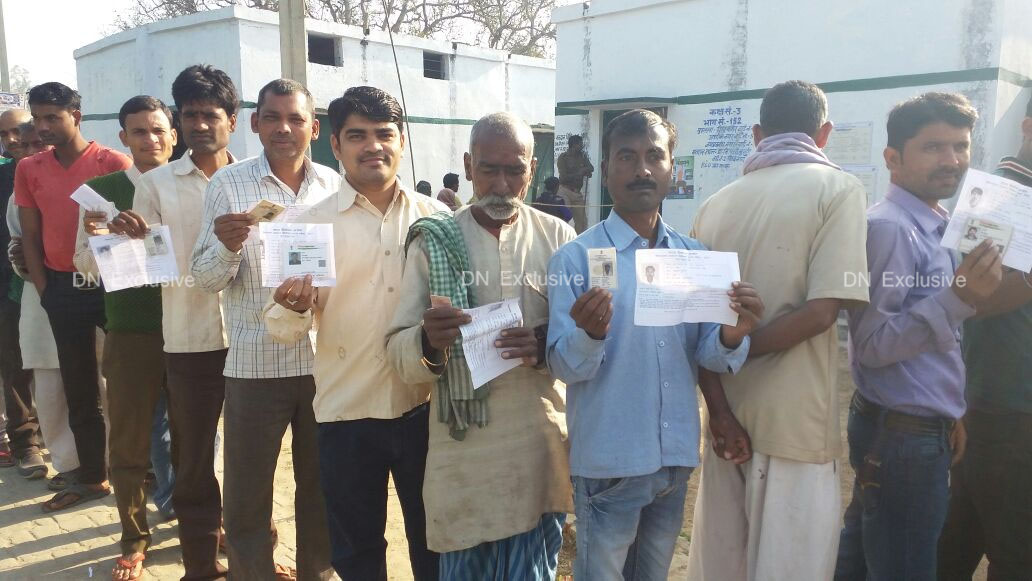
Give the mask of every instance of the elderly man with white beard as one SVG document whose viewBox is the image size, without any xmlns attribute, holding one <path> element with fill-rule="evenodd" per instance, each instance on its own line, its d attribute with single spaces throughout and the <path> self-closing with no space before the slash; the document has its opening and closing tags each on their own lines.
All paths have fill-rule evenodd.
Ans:
<svg viewBox="0 0 1032 581">
<path fill-rule="evenodd" d="M 450 216 L 443 212 L 416 222 L 410 229 L 401 301 L 388 335 L 388 359 L 408 383 L 434 382 L 428 449 L 424 487 L 428 548 L 440 552 L 441 580 L 489 579 L 554 580 L 565 514 L 572 511 L 565 412 L 565 388 L 544 370 L 544 348 L 548 322 L 547 269 L 552 252 L 576 236 L 570 225 L 523 204 L 536 166 L 532 129 L 523 121 L 507 113 L 494 113 L 479 120 L 472 128 L 469 153 L 464 156 L 466 179 L 472 181 L 475 201 Z M 495 342 L 505 359 L 522 359 L 521 364 L 474 391 L 464 355 L 459 327 L 471 320 L 462 310 L 510 299 L 519 299 L 523 325 L 503 330 Z"/>
</svg>

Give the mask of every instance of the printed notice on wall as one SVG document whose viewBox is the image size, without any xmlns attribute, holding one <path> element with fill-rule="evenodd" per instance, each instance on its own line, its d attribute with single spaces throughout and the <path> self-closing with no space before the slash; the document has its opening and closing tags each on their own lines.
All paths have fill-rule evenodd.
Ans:
<svg viewBox="0 0 1032 581">
<path fill-rule="evenodd" d="M 864 186 L 868 196 L 868 204 L 874 200 L 876 184 L 878 174 L 878 170 L 876 166 L 868 165 L 843 165 L 842 170 L 858 178 Z"/>
<path fill-rule="evenodd" d="M 839 165 L 867 165 L 871 163 L 871 155 L 873 128 L 873 122 L 858 122 L 836 124 L 823 150 L 830 160 Z"/>
</svg>

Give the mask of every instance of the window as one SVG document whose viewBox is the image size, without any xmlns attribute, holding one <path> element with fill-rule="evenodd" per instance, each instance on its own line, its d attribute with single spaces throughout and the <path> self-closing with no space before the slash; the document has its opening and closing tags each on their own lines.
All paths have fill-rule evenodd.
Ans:
<svg viewBox="0 0 1032 581">
<path fill-rule="evenodd" d="M 435 53 L 423 51 L 423 73 L 425 78 L 445 80 L 448 78 L 447 73 L 445 55 L 440 53 Z"/>
<path fill-rule="evenodd" d="M 336 39 L 332 37 L 317 36 L 310 34 L 308 36 L 308 62 L 315 64 L 334 66 L 340 66 L 336 56 Z"/>
</svg>

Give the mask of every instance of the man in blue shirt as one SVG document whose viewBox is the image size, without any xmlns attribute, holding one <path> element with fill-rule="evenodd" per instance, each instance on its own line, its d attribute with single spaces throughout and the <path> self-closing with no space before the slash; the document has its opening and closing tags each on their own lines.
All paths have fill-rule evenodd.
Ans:
<svg viewBox="0 0 1032 581">
<path fill-rule="evenodd" d="M 557 251 L 549 266 L 550 325 L 547 342 L 547 361 L 555 377 L 567 383 L 567 413 L 571 445 L 571 466 L 578 531 L 574 578 L 603 581 L 614 579 L 666 579 L 678 533 L 682 528 L 687 479 L 699 461 L 699 418 L 695 388 L 697 376 L 708 405 L 715 445 L 723 458 L 744 463 L 751 453 L 747 435 L 730 412 L 717 374 L 738 371 L 748 354 L 748 335 L 762 315 L 763 306 L 754 288 L 746 283 L 736 283 L 729 293 L 731 308 L 740 315 L 737 327 L 707 323 L 656 327 L 634 326 L 637 250 L 653 248 L 704 250 L 702 244 L 671 229 L 659 217 L 659 206 L 669 191 L 677 130 L 655 113 L 638 109 L 619 116 L 608 125 L 602 139 L 602 175 L 615 203 L 612 215 Z M 588 288 L 588 248 L 615 248 L 617 289 Z"/>
<path fill-rule="evenodd" d="M 978 114 L 965 97 L 956 94 L 928 93 L 895 106 L 888 118 L 885 158 L 892 180 L 884 200 L 868 209 L 867 251 L 871 285 L 869 306 L 849 312 L 850 362 L 857 391 L 852 400 L 848 425 L 850 460 L 857 477 L 841 534 L 835 580 L 934 580 L 936 576 L 936 544 L 947 514 L 950 463 L 963 448 L 963 425 L 955 423 L 965 412 L 963 365 L 959 333 L 963 321 L 977 313 L 974 305 L 992 294 L 1002 277 L 1000 254 L 989 241 L 975 248 L 959 265 L 955 251 L 939 246 L 950 214 L 938 203 L 954 196 L 968 167 L 972 130 Z"/>
</svg>

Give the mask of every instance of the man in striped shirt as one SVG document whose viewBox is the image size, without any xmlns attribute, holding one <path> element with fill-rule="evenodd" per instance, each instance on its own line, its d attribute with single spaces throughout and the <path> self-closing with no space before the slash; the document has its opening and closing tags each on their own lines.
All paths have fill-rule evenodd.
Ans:
<svg viewBox="0 0 1032 581">
<path fill-rule="evenodd" d="M 312 368 L 314 354 L 308 336 L 290 345 L 277 344 L 268 334 L 261 313 L 271 290 L 262 287 L 260 265 L 262 246 L 247 209 L 264 199 L 284 206 L 313 205 L 338 191 L 341 176 L 334 170 L 311 162 L 305 155 L 312 139 L 320 134 L 310 91 L 295 81 L 279 78 L 262 88 L 250 125 L 265 147 L 259 156 L 228 166 L 214 175 L 207 189 L 200 235 L 192 253 L 191 270 L 198 283 L 209 292 L 222 292 L 230 345 L 224 372 L 226 377 L 224 417 L 225 443 L 224 513 L 230 568 L 241 579 L 271 579 L 276 573 L 273 557 L 276 529 L 271 525 L 273 481 L 282 438 L 288 424 L 291 428 L 296 488 L 297 548 L 298 579 L 324 579 L 332 575 L 324 503 L 320 487 L 316 443 L 316 424 L 312 404 L 315 391 Z"/>
</svg>

